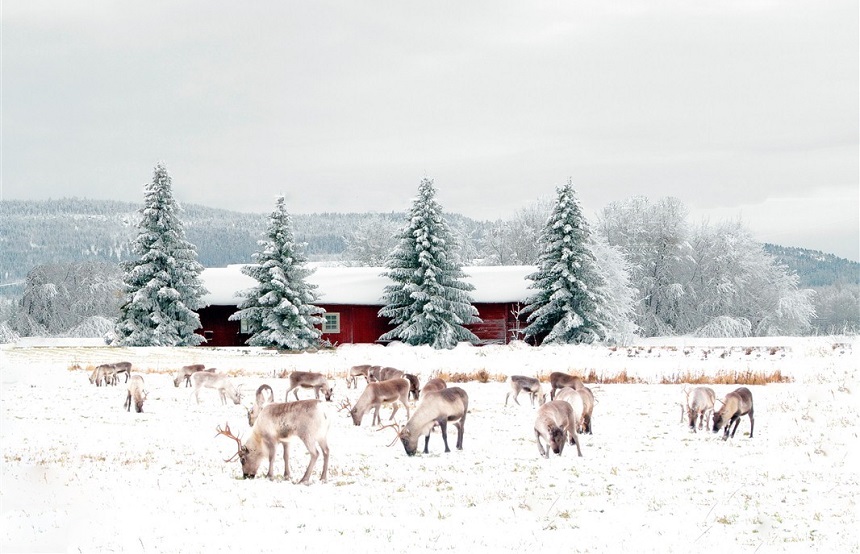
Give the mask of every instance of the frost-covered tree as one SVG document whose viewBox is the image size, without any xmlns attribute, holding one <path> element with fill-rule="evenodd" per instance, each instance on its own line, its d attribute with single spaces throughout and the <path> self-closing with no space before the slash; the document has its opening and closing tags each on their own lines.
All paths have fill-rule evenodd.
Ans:
<svg viewBox="0 0 860 554">
<path fill-rule="evenodd" d="M 379 267 L 383 266 L 388 256 L 397 244 L 396 235 L 399 229 L 399 223 L 389 218 L 375 214 L 359 220 L 344 239 L 346 246 L 344 258 L 349 265 L 358 266 Z"/>
<path fill-rule="evenodd" d="M 251 336 L 246 343 L 252 346 L 263 346 L 294 350 L 301 350 L 319 346 L 321 330 L 315 326 L 322 324 L 324 310 L 312 304 L 317 300 L 316 286 L 305 281 L 313 270 L 306 268 L 306 258 L 294 238 L 291 218 L 286 209 L 284 197 L 279 195 L 276 200 L 276 207 L 270 216 L 264 239 L 257 242 L 261 249 L 252 255 L 257 264 L 245 266 L 241 271 L 258 281 L 258 285 L 242 293 L 244 299 L 239 305 L 240 310 L 231 316 L 230 320 L 242 320 Z"/>
<path fill-rule="evenodd" d="M 553 204 L 551 199 L 541 199 L 518 211 L 511 220 L 500 220 L 491 225 L 484 234 L 480 248 L 482 263 L 486 265 L 531 265 L 537 263 L 539 250 L 534 247 L 538 242 L 543 227 L 552 209 Z"/>
<path fill-rule="evenodd" d="M 638 328 L 635 323 L 635 309 L 638 292 L 632 284 L 630 277 L 630 268 L 620 248 L 609 245 L 603 237 L 593 236 L 592 249 L 596 259 L 596 268 L 603 285 L 600 290 L 605 301 L 600 305 L 601 318 L 605 323 L 605 341 L 621 345 L 630 344 L 635 337 Z"/>
<path fill-rule="evenodd" d="M 566 185 L 557 188 L 554 208 L 542 231 L 539 243 L 541 251 L 536 272 L 528 276 L 537 292 L 527 299 L 523 312 L 527 317 L 526 338 L 539 343 L 573 343 L 590 342 L 602 339 L 606 333 L 604 316 L 601 312 L 605 303 L 601 290 L 604 286 L 591 246 L 590 230 L 575 195 L 573 184 L 569 180 Z"/>
<path fill-rule="evenodd" d="M 125 297 L 116 326 L 114 344 L 125 346 L 192 346 L 200 344 L 205 339 L 194 331 L 201 326 L 196 310 L 202 307 L 201 298 L 206 292 L 200 277 L 203 267 L 198 261 L 195 245 L 186 240 L 182 222 L 180 218 L 181 208 L 173 198 L 171 179 L 163 162 L 155 166 L 152 181 L 144 186 L 144 207 L 139 211 L 141 218 L 137 226 L 139 232 L 132 245 L 132 252 L 140 258 L 122 264 Z"/>
<path fill-rule="evenodd" d="M 378 314 L 389 319 L 395 328 L 382 336 L 382 340 L 399 340 L 412 345 L 429 345 L 436 349 L 451 349 L 460 341 L 477 342 L 477 337 L 463 325 L 481 322 L 468 292 L 475 288 L 462 280 L 465 276 L 456 254 L 456 242 L 443 216 L 441 207 L 435 199 L 436 192 L 432 180 L 425 178 L 420 183 L 418 192 L 408 216 L 408 223 L 398 235 L 398 244 L 387 260 L 385 273 L 394 283 L 385 287 L 384 298 L 385 305 Z"/>
</svg>

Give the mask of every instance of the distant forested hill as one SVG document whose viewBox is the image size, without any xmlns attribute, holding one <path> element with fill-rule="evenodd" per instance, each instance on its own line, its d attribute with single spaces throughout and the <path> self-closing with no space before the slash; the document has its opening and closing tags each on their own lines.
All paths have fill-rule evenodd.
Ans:
<svg viewBox="0 0 860 554">
<path fill-rule="evenodd" d="M 781 263 L 785 265 L 800 277 L 800 287 L 822 287 L 837 284 L 860 284 L 860 263 L 819 251 L 793 247 L 789 247 L 765 243 L 764 250 L 773 256 Z"/>
</svg>

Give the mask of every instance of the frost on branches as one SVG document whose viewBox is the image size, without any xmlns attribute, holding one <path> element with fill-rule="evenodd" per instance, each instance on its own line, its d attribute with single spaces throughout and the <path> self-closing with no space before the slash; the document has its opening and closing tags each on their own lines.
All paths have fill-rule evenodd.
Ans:
<svg viewBox="0 0 860 554">
<path fill-rule="evenodd" d="M 155 168 L 152 182 L 145 185 L 144 206 L 140 211 L 139 233 L 132 245 L 132 250 L 140 259 L 122 263 L 125 298 L 115 330 L 115 346 L 191 346 L 200 344 L 205 339 L 193 331 L 201 327 L 197 311 L 202 306 L 201 298 L 206 291 L 199 277 L 203 268 L 198 261 L 195 246 L 186 240 L 182 224 L 178 216 L 180 209 L 173 197 L 171 179 L 164 165 L 160 162 Z"/>
<path fill-rule="evenodd" d="M 603 282 L 597 269 L 595 257 L 590 247 L 590 233 L 575 194 L 570 180 L 566 185 L 558 188 L 555 206 L 541 234 L 540 241 L 541 253 L 538 260 L 538 270 L 527 277 L 534 282 L 530 287 L 538 291 L 527 300 L 523 313 L 528 314 L 525 332 L 526 338 L 541 343 L 577 343 L 601 340 L 605 334 L 605 327 L 600 314 L 603 298 Z"/>
<path fill-rule="evenodd" d="M 252 346 L 274 347 L 292 350 L 301 350 L 319 346 L 322 331 L 317 326 L 323 323 L 323 309 L 314 305 L 317 300 L 316 286 L 305 282 L 312 270 L 305 268 L 306 259 L 294 242 L 291 218 L 285 208 L 284 196 L 276 198 L 276 208 L 270 217 L 264 240 L 257 241 L 261 249 L 252 255 L 257 264 L 246 266 L 241 271 L 254 278 L 260 284 L 242 293 L 244 299 L 239 305 L 240 310 L 229 317 L 230 321 L 242 320 L 251 336 L 246 343 Z"/>
<path fill-rule="evenodd" d="M 456 243 L 435 199 L 435 191 L 432 180 L 425 178 L 420 182 L 418 197 L 414 200 L 406 227 L 398 234 L 398 244 L 387 261 L 385 274 L 395 283 L 385 288 L 383 299 L 386 305 L 379 311 L 379 316 L 388 317 L 395 328 L 381 336 L 380 340 L 400 340 L 411 345 L 429 345 L 436 349 L 450 349 L 463 340 L 474 343 L 479 339 L 463 325 L 481 322 L 468 292 L 475 288 L 461 279 L 465 277 L 455 253 Z"/>
</svg>

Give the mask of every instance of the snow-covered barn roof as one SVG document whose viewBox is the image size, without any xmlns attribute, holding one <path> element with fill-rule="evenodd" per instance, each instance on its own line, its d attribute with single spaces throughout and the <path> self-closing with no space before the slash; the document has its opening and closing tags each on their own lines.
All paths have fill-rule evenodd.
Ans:
<svg viewBox="0 0 860 554">
<path fill-rule="evenodd" d="M 329 267 L 308 265 L 315 270 L 307 279 L 310 284 L 318 285 L 319 304 L 383 305 L 384 288 L 393 282 L 381 274 L 387 269 L 379 267 Z M 532 282 L 525 277 L 537 269 L 533 266 L 472 266 L 462 268 L 467 277 L 465 281 L 470 283 L 476 288 L 471 294 L 474 303 L 522 302 L 534 292 L 527 288 Z M 210 292 L 203 297 L 204 305 L 237 305 L 243 298 L 240 293 L 257 285 L 257 281 L 241 272 L 242 265 L 231 265 L 223 268 L 208 268 L 203 270 L 201 277 L 204 285 Z"/>
</svg>

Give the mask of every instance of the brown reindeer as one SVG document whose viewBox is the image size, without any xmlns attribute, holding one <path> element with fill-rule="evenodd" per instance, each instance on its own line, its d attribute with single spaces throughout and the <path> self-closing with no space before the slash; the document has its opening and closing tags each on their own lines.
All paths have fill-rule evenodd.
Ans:
<svg viewBox="0 0 860 554">
<path fill-rule="evenodd" d="M 561 372 L 552 372 L 550 375 L 550 385 L 551 383 L 550 399 L 554 400 L 556 391 L 564 387 L 570 387 L 576 390 L 581 389 L 584 385 L 580 377 Z"/>
<path fill-rule="evenodd" d="M 242 468 L 243 479 L 254 478 L 263 459 L 268 459 L 268 479 L 273 479 L 274 461 L 278 444 L 282 444 L 285 467 L 284 480 L 291 480 L 289 461 L 289 439 L 296 438 L 302 441 L 310 454 L 310 462 L 299 484 L 309 484 L 311 474 L 321 451 L 323 455 L 323 465 L 320 481 L 326 482 L 329 457 L 329 448 L 327 442 L 327 435 L 329 428 L 329 420 L 318 400 L 302 400 L 289 403 L 273 403 L 265 406 L 251 429 L 251 434 L 244 443 L 230 432 L 229 426 L 225 424 L 225 429 L 217 428 L 217 433 L 236 440 L 238 448 L 237 454 L 224 462 L 239 458 Z"/>
<path fill-rule="evenodd" d="M 505 402 L 505 406 L 507 406 L 512 393 L 514 402 L 519 405 L 518 398 L 519 393 L 523 391 L 528 392 L 533 408 L 535 404 L 537 398 L 540 406 L 546 402 L 546 397 L 543 391 L 542 386 L 539 379 L 520 375 L 513 375 L 509 377 L 512 390 L 507 393 Z"/>
<path fill-rule="evenodd" d="M 404 378 L 404 372 L 398 369 L 391 367 L 373 366 L 369 372 L 369 380 L 379 382 L 392 379 L 400 378 Z"/>
<path fill-rule="evenodd" d="M 439 378 L 432 378 L 426 382 L 424 386 L 421 390 L 421 394 L 425 394 L 431 392 L 439 391 L 448 387 L 445 381 Z"/>
<path fill-rule="evenodd" d="M 204 364 L 192 364 L 181 367 L 177 372 L 174 379 L 174 386 L 179 388 L 179 385 L 184 378 L 186 384 L 186 388 L 191 386 L 191 376 L 194 372 L 207 370 L 206 369 Z M 214 367 L 208 371 L 214 372 Z"/>
<path fill-rule="evenodd" d="M 355 426 L 360 426 L 363 417 L 369 409 L 374 408 L 372 426 L 380 423 L 379 411 L 382 405 L 393 404 L 393 410 L 389 420 L 393 419 L 399 407 L 398 402 L 406 408 L 408 419 L 410 415 L 408 399 L 410 385 L 407 380 L 400 378 L 377 382 L 369 383 L 357 401 L 355 407 L 350 407 L 347 401 L 342 407 L 351 408 L 349 411 Z"/>
<path fill-rule="evenodd" d="M 365 379 L 366 383 L 369 382 L 368 374 L 373 365 L 364 364 L 360 365 L 352 366 L 349 370 L 346 378 L 347 388 L 357 388 L 357 378 L 363 376 Z"/>
<path fill-rule="evenodd" d="M 753 400 L 751 392 L 745 387 L 740 387 L 726 395 L 725 399 L 721 408 L 713 414 L 713 432 L 716 433 L 723 429 L 724 433 L 723 440 L 727 440 L 730 436 L 733 438 L 739 425 L 741 416 L 748 415 L 750 420 L 750 432 L 749 437 L 753 439 L 754 423 L 754 419 Z"/>
<path fill-rule="evenodd" d="M 144 390 L 144 381 L 142 376 L 138 375 L 133 375 L 130 380 L 127 387 L 127 397 L 123 406 L 128 412 L 130 410 L 132 402 L 134 402 L 136 413 L 143 413 L 143 404 L 148 394 L 148 392 Z"/>
<path fill-rule="evenodd" d="M 453 422 L 458 431 L 456 446 L 457 450 L 462 450 L 464 433 L 464 427 L 469 401 L 467 393 L 461 387 L 453 387 L 426 393 L 418 408 L 402 429 L 395 425 L 395 428 L 408 456 L 413 456 L 417 450 L 417 444 L 420 436 L 425 435 L 424 453 L 427 454 L 431 429 L 438 424 L 441 431 L 446 453 L 450 451 L 447 439 L 447 423 Z"/>
<path fill-rule="evenodd" d="M 406 373 L 402 375 L 410 384 L 410 396 L 414 401 L 418 401 L 421 392 L 420 387 L 420 379 L 415 375 Z"/>
<path fill-rule="evenodd" d="M 331 401 L 332 395 L 332 390 L 327 381 L 326 376 L 321 373 L 300 371 L 294 371 L 289 375 L 290 385 L 286 393 L 285 402 L 289 402 L 289 393 L 292 391 L 296 400 L 298 400 L 298 388 L 308 388 L 313 389 L 315 395 L 315 399 L 319 400 L 320 391 L 322 391 L 326 401 Z"/>
<path fill-rule="evenodd" d="M 274 402 L 273 391 L 269 385 L 263 384 L 258 387 L 255 394 L 255 402 L 251 409 L 248 412 L 248 417 L 249 425 L 253 426 L 263 407 Z"/>
<path fill-rule="evenodd" d="M 534 427 L 538 449 L 541 456 L 548 458 L 550 450 L 560 456 L 566 441 L 569 437 L 570 444 L 576 444 L 578 456 L 582 457 L 577 430 L 579 423 L 572 407 L 567 401 L 553 400 L 539 407 Z M 542 445 L 542 440 L 547 443 L 547 449 Z"/>
</svg>

